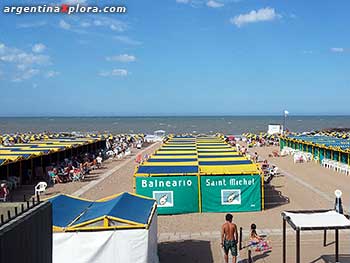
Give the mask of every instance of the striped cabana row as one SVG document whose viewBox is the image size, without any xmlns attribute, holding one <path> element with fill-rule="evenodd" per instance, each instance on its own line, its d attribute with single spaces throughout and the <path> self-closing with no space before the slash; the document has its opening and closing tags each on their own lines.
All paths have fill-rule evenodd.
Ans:
<svg viewBox="0 0 350 263">
<path fill-rule="evenodd" d="M 288 135 L 280 138 L 280 145 L 281 151 L 284 147 L 288 147 L 305 152 L 311 153 L 314 159 L 321 163 L 323 159 L 329 159 L 350 165 L 350 140 L 331 136 L 319 135 Z"/>
<path fill-rule="evenodd" d="M 263 209 L 262 198 L 262 181 L 260 168 L 238 152 L 224 141 L 222 137 L 192 137 L 188 136 L 184 137 L 172 136 L 146 161 L 137 167 L 135 171 L 134 184 L 137 193 L 154 198 L 158 204 L 158 212 L 161 214 L 170 214 L 198 212 L 250 211 L 255 211 Z M 244 201 L 236 204 L 236 206 L 228 206 L 219 202 L 222 194 L 227 195 L 223 188 L 225 185 L 237 184 L 235 188 L 230 187 L 227 191 L 236 191 Z M 241 183 L 245 184 L 249 188 L 255 188 L 251 191 L 246 191 Z M 245 193 L 249 193 L 253 198 L 243 205 L 248 199 Z M 211 187 L 216 188 L 213 195 L 209 193 Z M 254 199 L 254 205 L 250 202 Z"/>
</svg>

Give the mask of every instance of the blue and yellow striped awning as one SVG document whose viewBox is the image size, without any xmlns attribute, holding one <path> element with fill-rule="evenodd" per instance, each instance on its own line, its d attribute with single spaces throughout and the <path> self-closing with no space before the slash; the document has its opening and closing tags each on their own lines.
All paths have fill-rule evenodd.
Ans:
<svg viewBox="0 0 350 263">
<path fill-rule="evenodd" d="M 14 141 L 14 138 L 23 138 L 31 141 L 27 143 L 16 143 L 12 145 L 8 146 L 0 146 L 0 152 L 1 166 L 9 163 L 32 158 L 39 156 L 61 151 L 81 146 L 99 141 L 106 137 L 104 135 L 100 135 L 96 138 L 88 137 L 81 137 L 77 138 L 71 137 L 62 137 L 58 134 L 53 135 L 34 134 L 30 135 L 24 135 L 20 136 L 16 135 L 12 137 L 8 135 L 1 136 L 2 139 L 10 140 Z"/>
<path fill-rule="evenodd" d="M 233 175 L 246 174 L 261 174 L 260 167 L 253 163 L 245 157 L 239 154 L 236 149 L 227 144 L 222 138 L 214 137 L 205 137 L 194 139 L 190 137 L 191 145 L 187 145 L 182 142 L 190 139 L 188 138 L 183 139 L 179 138 L 171 138 L 145 162 L 140 165 L 136 171 L 135 176 L 180 175 L 222 175 L 229 174 Z"/>
</svg>

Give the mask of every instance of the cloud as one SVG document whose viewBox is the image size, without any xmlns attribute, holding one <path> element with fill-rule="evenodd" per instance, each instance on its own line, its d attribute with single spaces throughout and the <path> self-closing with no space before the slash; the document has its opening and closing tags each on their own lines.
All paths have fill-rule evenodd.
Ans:
<svg viewBox="0 0 350 263">
<path fill-rule="evenodd" d="M 41 27 L 47 25 L 47 22 L 45 21 L 36 21 L 38 22 L 26 23 L 22 23 L 17 25 L 17 28 L 34 28 Z"/>
<path fill-rule="evenodd" d="M 346 50 L 344 48 L 340 47 L 334 47 L 329 50 L 332 52 L 338 53 L 342 53 Z"/>
<path fill-rule="evenodd" d="M 2 63 L 4 72 L 7 78 L 13 81 L 18 82 L 23 80 L 32 78 L 33 76 L 37 75 L 41 72 L 39 68 L 44 67 L 51 64 L 50 57 L 46 55 L 38 54 L 34 52 L 27 52 L 17 48 L 13 47 L 9 47 L 2 43 L 0 43 L 0 65 Z M 35 50 L 34 46 L 32 50 Z"/>
<path fill-rule="evenodd" d="M 215 8 L 219 8 L 224 6 L 224 4 L 222 3 L 217 2 L 213 0 L 208 1 L 206 4 L 208 7 Z"/>
<path fill-rule="evenodd" d="M 141 45 L 142 43 L 142 42 L 135 40 L 134 40 L 127 36 L 115 36 L 112 38 L 119 42 L 130 45 Z"/>
<path fill-rule="evenodd" d="M 21 81 L 29 79 L 33 77 L 34 76 L 39 74 L 40 70 L 32 68 L 31 68 L 24 71 L 20 72 L 17 73 L 12 80 L 14 82 L 21 82 Z"/>
<path fill-rule="evenodd" d="M 125 77 L 128 75 L 128 71 L 125 69 L 114 69 L 110 71 L 104 71 L 99 73 L 99 76 L 106 77 L 114 76 Z"/>
<path fill-rule="evenodd" d="M 46 47 L 45 45 L 41 43 L 39 43 L 35 44 L 32 48 L 32 51 L 35 53 L 39 53 L 43 52 L 46 48 Z"/>
<path fill-rule="evenodd" d="M 87 22 L 81 22 L 80 26 L 83 27 L 90 27 L 91 25 L 91 23 Z"/>
<path fill-rule="evenodd" d="M 71 29 L 71 25 L 65 21 L 64 20 L 60 20 L 59 23 L 59 27 L 63 29 L 67 30 Z"/>
<path fill-rule="evenodd" d="M 128 28 L 128 24 L 124 22 L 117 19 L 112 18 L 103 16 L 99 16 L 98 19 L 96 15 L 92 15 L 88 17 L 83 19 L 76 17 L 69 19 L 68 22 L 64 20 L 60 20 L 59 25 L 60 28 L 74 32 L 83 34 L 90 33 L 98 33 L 96 32 L 91 32 L 93 28 L 98 28 L 98 31 L 101 32 L 101 28 L 105 28 L 112 31 L 119 32 L 123 32 L 127 30 Z M 87 30 L 90 29 L 89 31 Z"/>
<path fill-rule="evenodd" d="M 109 61 L 126 62 L 132 62 L 136 61 L 136 57 L 134 55 L 122 54 L 120 55 L 113 56 L 109 57 L 106 57 L 106 60 Z"/>
<path fill-rule="evenodd" d="M 240 27 L 246 24 L 253 23 L 269 21 L 272 21 L 276 19 L 281 17 L 282 16 L 276 13 L 274 8 L 267 7 L 257 10 L 253 10 L 248 13 L 238 15 L 230 19 L 230 22 L 238 27 Z"/>
<path fill-rule="evenodd" d="M 176 0 L 177 4 L 178 3 L 186 4 L 190 2 L 190 0 Z"/>
<path fill-rule="evenodd" d="M 97 19 L 93 20 L 93 25 L 98 26 L 107 27 L 114 31 L 123 32 L 127 30 L 127 25 L 126 23 L 119 20 L 108 17 L 100 17 Z"/>
<path fill-rule="evenodd" d="M 34 64 L 41 65 L 49 64 L 50 59 L 49 56 L 43 55 L 36 55 L 32 53 L 27 53 L 17 49 L 8 49 L 8 52 L 0 57 L 0 61 L 4 62 L 13 63 L 19 65 L 22 69 Z"/>
<path fill-rule="evenodd" d="M 57 71 L 49 70 L 51 71 L 46 72 L 45 77 L 48 78 L 52 78 L 57 76 L 61 73 Z"/>
</svg>

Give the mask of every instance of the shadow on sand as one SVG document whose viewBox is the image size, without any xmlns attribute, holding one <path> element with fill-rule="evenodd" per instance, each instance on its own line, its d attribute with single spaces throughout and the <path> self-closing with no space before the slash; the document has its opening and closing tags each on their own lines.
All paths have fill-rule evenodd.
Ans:
<svg viewBox="0 0 350 263">
<path fill-rule="evenodd" d="M 210 263 L 214 262 L 209 241 L 195 240 L 185 240 L 183 241 L 179 241 L 163 242 L 158 245 L 158 249 L 160 261 L 162 263 L 166 262 L 167 263 Z"/>
<path fill-rule="evenodd" d="M 271 251 L 267 251 L 262 253 L 257 254 L 253 254 L 251 257 L 251 260 L 248 259 L 248 257 L 243 259 L 238 262 L 241 263 L 252 263 L 257 261 L 261 259 L 265 259 L 267 257 L 270 255 Z M 266 261 L 262 260 L 261 262 L 265 262 Z M 269 262 L 268 259 L 266 262 Z M 241 253 L 242 255 L 242 252 Z"/>
<path fill-rule="evenodd" d="M 281 191 L 280 191 L 275 188 L 279 188 L 279 186 L 274 186 L 270 184 L 265 184 L 264 187 L 265 205 L 265 209 L 271 209 L 289 203 L 289 198 L 285 196 L 282 195 Z"/>
<path fill-rule="evenodd" d="M 323 255 L 318 258 L 310 262 L 311 263 L 336 263 L 334 255 Z M 337 262 L 346 263 L 350 263 L 350 254 L 340 254 L 339 257 L 339 261 Z"/>
</svg>

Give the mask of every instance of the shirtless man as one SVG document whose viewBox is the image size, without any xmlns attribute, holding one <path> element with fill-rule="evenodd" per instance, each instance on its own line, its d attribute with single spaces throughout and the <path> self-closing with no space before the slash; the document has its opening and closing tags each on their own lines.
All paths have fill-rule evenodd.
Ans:
<svg viewBox="0 0 350 263">
<path fill-rule="evenodd" d="M 237 251 L 238 232 L 236 224 L 232 223 L 233 216 L 230 214 L 226 214 L 226 222 L 222 225 L 221 238 L 221 246 L 223 247 L 225 255 L 224 254 L 225 263 L 228 263 L 228 254 L 231 249 L 232 259 L 232 263 L 236 263 Z"/>
</svg>

